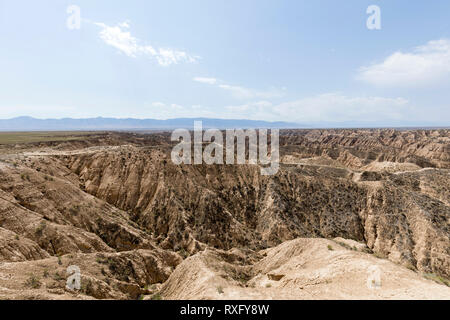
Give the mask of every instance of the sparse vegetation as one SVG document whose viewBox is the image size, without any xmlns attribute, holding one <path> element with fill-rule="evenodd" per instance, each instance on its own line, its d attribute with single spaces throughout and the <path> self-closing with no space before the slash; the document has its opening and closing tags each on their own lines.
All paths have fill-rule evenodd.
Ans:
<svg viewBox="0 0 450 320">
<path fill-rule="evenodd" d="M 54 276 L 53 277 L 54 280 L 58 281 L 65 280 L 65 279 L 62 275 L 61 276 L 59 272 L 55 272 Z"/>
<path fill-rule="evenodd" d="M 267 283 L 265 287 L 267 288 L 271 288 L 272 286 L 272 284 L 268 283 Z"/>
<path fill-rule="evenodd" d="M 181 248 L 178 252 L 183 259 L 187 259 L 185 258 L 189 257 L 189 253 L 183 248 Z"/>
<path fill-rule="evenodd" d="M 405 266 L 406 268 L 415 272 L 417 271 L 416 267 L 410 263 L 407 263 Z"/>
<path fill-rule="evenodd" d="M 327 246 L 328 250 L 333 251 L 334 250 L 332 246 L 330 245 Z"/>
<path fill-rule="evenodd" d="M 351 250 L 358 251 L 356 247 L 357 246 L 353 246 L 353 247 L 344 242 L 340 241 L 335 241 L 337 244 L 343 247 L 348 250 Z"/>
<path fill-rule="evenodd" d="M 217 288 L 217 292 L 220 294 L 223 294 L 224 293 L 223 288 L 222 286 L 218 286 Z"/>
<path fill-rule="evenodd" d="M 72 215 L 76 215 L 78 214 L 80 210 L 80 206 L 78 205 L 73 205 L 69 210 L 69 211 Z"/>
<path fill-rule="evenodd" d="M 41 221 L 35 232 L 37 234 L 35 235 L 41 236 L 46 227 L 46 223 L 45 221 Z"/>
<path fill-rule="evenodd" d="M 375 252 L 372 254 L 377 258 L 382 259 L 386 259 L 387 257 L 381 253 Z"/>
<path fill-rule="evenodd" d="M 162 300 L 162 298 L 160 294 L 158 293 L 154 294 L 151 298 L 151 300 Z"/>
<path fill-rule="evenodd" d="M 366 247 L 364 247 L 361 251 L 368 254 L 373 254 L 373 252 L 370 248 Z"/>
<path fill-rule="evenodd" d="M 83 281 L 81 281 L 81 292 L 87 295 L 92 295 L 94 291 L 93 282 L 91 279 L 87 279 Z"/>
<path fill-rule="evenodd" d="M 33 289 L 37 289 L 41 287 L 42 284 L 41 283 L 39 278 L 34 275 L 32 275 L 26 280 L 25 285 L 25 286 Z"/>
<path fill-rule="evenodd" d="M 106 260 L 102 257 L 96 257 L 96 262 L 100 264 L 104 264 L 108 261 Z"/>
<path fill-rule="evenodd" d="M 436 274 L 432 273 L 425 273 L 424 276 L 426 278 L 440 284 L 447 285 L 445 286 L 450 286 L 450 280 Z"/>
</svg>

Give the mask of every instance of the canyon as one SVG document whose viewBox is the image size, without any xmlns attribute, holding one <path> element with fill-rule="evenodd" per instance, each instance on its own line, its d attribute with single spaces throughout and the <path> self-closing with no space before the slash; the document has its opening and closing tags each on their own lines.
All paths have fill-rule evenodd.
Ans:
<svg viewBox="0 0 450 320">
<path fill-rule="evenodd" d="M 177 142 L 170 141 L 171 132 L 93 132 L 77 136 L 75 131 L 70 140 L 58 139 L 0 145 L 0 299 L 347 299 L 450 299 L 450 129 L 410 130 L 378 129 L 324 129 L 320 130 L 280 130 L 280 165 L 276 175 L 262 176 L 259 164 L 207 165 L 173 164 L 170 153 Z M 81 290 L 66 289 L 67 268 L 74 265 L 81 269 Z M 373 270 L 378 271 L 380 279 L 370 278 Z"/>
</svg>

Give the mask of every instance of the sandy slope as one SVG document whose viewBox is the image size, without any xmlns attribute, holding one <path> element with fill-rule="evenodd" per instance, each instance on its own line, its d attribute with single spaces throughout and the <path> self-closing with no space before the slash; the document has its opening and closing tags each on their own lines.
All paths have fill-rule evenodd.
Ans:
<svg viewBox="0 0 450 320">
<path fill-rule="evenodd" d="M 239 258 L 233 258 L 233 253 L 225 254 L 211 250 L 200 253 L 184 261 L 173 273 L 163 287 L 161 293 L 165 299 L 361 299 L 450 299 L 450 288 L 426 279 L 421 275 L 389 261 L 361 251 L 365 246 L 352 240 L 296 239 L 259 253 L 266 256 L 246 270 L 245 266 L 240 269 L 242 273 L 251 272 L 254 276 L 249 280 L 244 282 L 232 279 L 233 271 L 226 274 L 222 270 L 233 270 L 228 261 L 234 261 L 233 265 L 239 269 Z M 380 270 L 380 283 L 376 275 L 376 270 Z M 340 242 L 348 244 L 343 246 Z"/>
</svg>

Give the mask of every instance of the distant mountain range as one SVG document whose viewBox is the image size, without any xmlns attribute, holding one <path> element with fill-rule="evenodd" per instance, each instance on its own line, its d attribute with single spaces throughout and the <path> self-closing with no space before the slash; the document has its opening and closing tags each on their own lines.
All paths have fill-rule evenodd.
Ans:
<svg viewBox="0 0 450 320">
<path fill-rule="evenodd" d="M 314 122 L 301 124 L 286 122 L 275 122 L 251 120 L 214 119 L 210 118 L 178 118 L 166 120 L 128 118 L 124 119 L 99 117 L 97 118 L 75 119 L 71 118 L 55 119 L 38 119 L 31 117 L 24 116 L 10 119 L 0 119 L 0 131 L 60 131 L 83 130 L 172 130 L 178 128 L 192 129 L 195 121 L 202 121 L 204 128 L 215 128 L 219 129 L 234 128 L 277 128 L 281 129 L 310 128 L 356 128 L 409 127 L 414 128 L 437 127 L 449 127 L 450 123 L 428 123 L 406 122 L 358 122 L 354 121 L 344 122 Z"/>
<path fill-rule="evenodd" d="M 59 131 L 84 130 L 157 130 L 183 128 L 192 129 L 194 125 L 194 121 L 202 121 L 203 128 L 216 128 L 220 129 L 233 128 L 297 128 L 302 127 L 298 124 L 285 122 L 271 122 L 265 121 L 243 120 L 212 119 L 208 118 L 180 118 L 165 120 L 128 118 L 124 119 L 99 117 L 97 118 L 75 119 L 71 118 L 55 119 L 39 119 L 24 116 L 10 119 L 0 119 L 0 131 Z"/>
</svg>

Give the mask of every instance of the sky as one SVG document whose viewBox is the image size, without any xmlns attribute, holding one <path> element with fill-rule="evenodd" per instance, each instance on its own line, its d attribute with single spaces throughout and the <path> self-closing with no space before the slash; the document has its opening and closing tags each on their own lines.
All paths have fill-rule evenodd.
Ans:
<svg viewBox="0 0 450 320">
<path fill-rule="evenodd" d="M 31 116 L 39 118 L 78 118 L 101 117 L 166 119 L 184 117 L 198 117 L 295 122 L 299 123 L 360 121 L 378 123 L 414 123 L 450 125 L 450 0 L 419 1 L 399 0 L 316 0 L 312 1 L 292 0 L 166 0 L 162 1 L 136 0 L 121 1 L 115 0 L 0 0 L 0 118 L 5 119 L 20 116 Z M 379 8 L 379 20 L 374 11 L 366 12 L 373 4 Z"/>
</svg>

